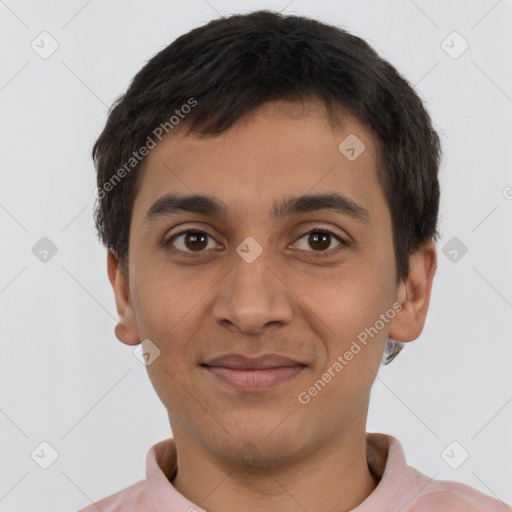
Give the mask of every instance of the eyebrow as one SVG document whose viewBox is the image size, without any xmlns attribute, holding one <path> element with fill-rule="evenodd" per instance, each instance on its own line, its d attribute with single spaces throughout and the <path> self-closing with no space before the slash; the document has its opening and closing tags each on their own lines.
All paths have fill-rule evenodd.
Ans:
<svg viewBox="0 0 512 512">
<path fill-rule="evenodd" d="M 290 215 L 328 210 L 346 215 L 366 225 L 371 226 L 369 211 L 348 197 L 335 193 L 324 193 L 311 195 L 291 196 L 285 197 L 274 203 L 272 211 L 272 220 L 278 220 Z M 181 196 L 170 193 L 161 197 L 154 202 L 145 215 L 144 222 L 149 224 L 163 217 L 168 217 L 183 212 L 222 217 L 226 217 L 229 211 L 227 204 L 216 198 L 205 195 L 193 195 Z"/>
</svg>

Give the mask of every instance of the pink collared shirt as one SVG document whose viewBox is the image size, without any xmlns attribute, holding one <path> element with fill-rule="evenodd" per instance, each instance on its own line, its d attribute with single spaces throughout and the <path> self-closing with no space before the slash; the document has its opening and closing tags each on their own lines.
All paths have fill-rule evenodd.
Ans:
<svg viewBox="0 0 512 512">
<path fill-rule="evenodd" d="M 379 482 L 373 492 L 350 512 L 511 512 L 512 508 L 500 501 L 483 494 L 464 484 L 450 481 L 435 481 L 407 465 L 402 447 L 397 439 L 389 435 L 377 433 L 366 433 L 368 467 Z M 171 483 L 177 468 L 176 446 L 173 439 L 169 438 L 154 445 L 149 451 L 146 457 L 146 480 L 142 480 L 129 487 L 84 508 L 77 512 L 158 512 L 205 512 L 202 508 L 196 505 L 178 492 Z"/>
</svg>

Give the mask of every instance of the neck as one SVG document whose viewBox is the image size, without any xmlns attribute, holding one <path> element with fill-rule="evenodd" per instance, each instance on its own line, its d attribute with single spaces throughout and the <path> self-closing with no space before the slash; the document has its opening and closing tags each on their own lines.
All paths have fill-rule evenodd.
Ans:
<svg viewBox="0 0 512 512">
<path fill-rule="evenodd" d="M 242 510 L 263 512 L 270 511 L 347 512 L 355 508 L 371 494 L 378 483 L 369 470 L 366 459 L 366 435 L 364 427 L 356 432 L 342 433 L 319 446 L 312 447 L 290 463 L 252 467 L 231 462 L 208 450 L 177 425 L 171 425 L 178 453 L 178 471 L 172 484 L 177 491 L 194 503 L 211 512 L 238 512 Z"/>
</svg>

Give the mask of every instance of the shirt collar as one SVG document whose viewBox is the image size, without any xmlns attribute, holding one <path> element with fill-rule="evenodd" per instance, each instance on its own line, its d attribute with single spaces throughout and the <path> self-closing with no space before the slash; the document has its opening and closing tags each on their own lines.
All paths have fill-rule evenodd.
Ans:
<svg viewBox="0 0 512 512">
<path fill-rule="evenodd" d="M 398 440 L 390 435 L 378 433 L 366 433 L 367 459 L 369 469 L 379 483 L 373 492 L 364 501 L 351 512 L 370 512 L 375 510 L 392 511 L 394 506 L 400 501 L 400 489 L 409 487 L 407 480 L 411 478 L 402 448 Z M 195 510 L 199 512 L 206 512 L 177 491 L 171 483 L 177 471 L 177 453 L 174 439 L 169 438 L 154 445 L 148 452 L 146 458 L 146 474 L 148 490 L 155 512 L 167 512 L 171 510 Z"/>
</svg>

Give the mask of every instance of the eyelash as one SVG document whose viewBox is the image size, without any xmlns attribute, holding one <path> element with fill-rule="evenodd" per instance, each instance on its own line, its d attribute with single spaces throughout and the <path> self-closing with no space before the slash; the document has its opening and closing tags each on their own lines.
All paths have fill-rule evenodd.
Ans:
<svg viewBox="0 0 512 512">
<path fill-rule="evenodd" d="M 304 251 L 307 252 L 311 252 L 313 257 L 327 257 L 337 253 L 350 245 L 347 241 L 332 231 L 322 228 L 314 228 L 309 231 L 301 235 L 297 240 L 300 240 L 308 235 L 315 234 L 321 234 L 330 235 L 338 241 L 341 244 L 332 249 L 321 251 Z M 177 249 L 172 246 L 172 242 L 182 235 L 191 233 L 205 235 L 213 240 L 213 237 L 204 231 L 192 229 L 189 228 L 174 234 L 169 239 L 164 242 L 164 244 L 172 253 L 185 255 L 186 256 L 200 256 L 205 254 L 205 250 L 196 253 L 192 251 L 184 251 L 180 249 Z"/>
</svg>

